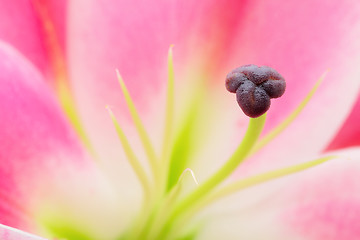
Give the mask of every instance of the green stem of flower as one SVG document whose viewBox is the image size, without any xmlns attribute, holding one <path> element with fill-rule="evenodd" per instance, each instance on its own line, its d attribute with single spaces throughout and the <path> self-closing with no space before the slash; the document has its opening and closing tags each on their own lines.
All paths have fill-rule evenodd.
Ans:
<svg viewBox="0 0 360 240">
<path fill-rule="evenodd" d="M 265 114 L 257 118 L 250 119 L 249 125 L 246 133 L 241 143 L 227 162 L 213 175 L 190 194 L 177 205 L 169 216 L 168 220 L 163 229 L 160 233 L 159 238 L 160 240 L 164 236 L 174 220 L 180 215 L 185 213 L 193 204 L 199 201 L 203 198 L 230 175 L 246 158 L 254 145 L 258 139 L 263 129 L 265 122 L 266 118 L 266 114 Z"/>
</svg>

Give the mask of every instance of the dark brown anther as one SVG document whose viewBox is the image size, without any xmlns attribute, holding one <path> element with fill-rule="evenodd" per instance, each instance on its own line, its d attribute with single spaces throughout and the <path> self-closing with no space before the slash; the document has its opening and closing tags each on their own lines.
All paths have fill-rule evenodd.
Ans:
<svg viewBox="0 0 360 240">
<path fill-rule="evenodd" d="M 245 114 L 250 117 L 255 118 L 264 114 L 270 107 L 270 99 L 282 96 L 285 91 L 286 83 L 283 77 L 276 71 L 270 67 L 264 66 L 259 67 L 255 65 L 246 65 L 235 69 L 227 75 L 225 84 L 228 91 L 236 94 L 237 102 Z"/>
</svg>

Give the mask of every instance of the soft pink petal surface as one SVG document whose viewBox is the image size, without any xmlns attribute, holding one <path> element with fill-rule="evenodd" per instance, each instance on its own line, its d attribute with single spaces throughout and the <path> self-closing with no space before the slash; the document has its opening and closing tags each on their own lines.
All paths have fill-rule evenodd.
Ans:
<svg viewBox="0 0 360 240">
<path fill-rule="evenodd" d="M 331 163 L 322 170 L 319 169 L 315 176 L 308 174 L 303 180 L 296 183 L 296 187 L 288 192 L 296 199 L 301 200 L 286 209 L 283 216 L 284 221 L 295 234 L 300 236 L 305 239 L 317 240 L 324 239 L 334 240 L 337 239 L 344 239 L 353 240 L 357 239 L 360 234 L 360 186 L 358 182 L 358 178 L 360 171 L 359 161 L 360 157 L 359 149 L 353 151 L 348 157 L 336 162 Z"/>
<path fill-rule="evenodd" d="M 284 97 L 273 104 L 269 117 L 268 129 L 278 122 L 300 101 L 315 81 L 327 68 L 332 68 L 328 77 L 309 107 L 287 131 L 243 170 L 247 174 L 287 162 L 303 160 L 321 151 L 335 134 L 345 117 L 349 113 L 359 88 L 359 73 L 357 69 L 359 46 L 356 41 L 359 37 L 359 4 L 349 0 L 338 3 L 304 1 L 295 3 L 279 1 L 224 1 L 220 3 L 216 1 L 162 1 L 156 2 L 138 1 L 130 3 L 118 1 L 111 4 L 101 1 L 73 1 L 70 6 L 69 55 L 71 76 L 85 125 L 102 159 L 119 157 L 118 145 L 113 128 L 104 108 L 108 104 L 123 107 L 114 72 L 115 67 L 120 69 L 142 112 L 151 111 L 159 97 L 166 75 L 166 53 L 169 45 L 175 43 L 175 59 L 180 72 L 177 79 L 181 82 L 189 65 L 195 60 L 198 73 L 210 69 L 204 75 L 215 83 L 213 87 L 223 86 L 223 77 L 234 67 L 246 63 L 265 64 L 274 67 L 288 80 L 288 90 Z M 23 57 L 2 44 L 1 59 L 2 77 L 5 83 L 0 92 L 2 110 L 6 113 L 0 123 L 2 129 L 8 129 L 0 138 L 3 147 L 0 168 L 2 174 L 1 187 L 7 197 L 0 205 L 0 210 L 4 215 L 4 223 L 14 226 L 28 227 L 28 210 L 34 202 L 24 196 L 41 196 L 28 192 L 36 186 L 43 195 L 49 186 L 59 186 L 57 180 L 63 178 L 63 173 L 80 174 L 77 170 L 83 169 L 88 178 L 87 169 L 94 168 L 82 151 L 45 86 L 38 83 L 44 80 Z M 28 3 L 19 1 L 18 5 L 7 5 L 3 13 L 4 23 L 9 21 L 19 23 L 19 28 L 9 29 L 5 23 L 0 32 L 10 32 L 4 39 L 10 42 L 43 71 L 46 65 L 46 59 L 38 22 L 34 21 L 33 12 Z M 292 232 L 319 240 L 324 233 L 309 229 L 307 218 L 329 225 L 328 219 L 338 218 L 325 216 L 320 209 L 318 214 L 293 222 L 298 227 Z M 16 29 L 30 29 L 29 41 L 24 44 L 22 32 Z M 221 97 L 226 104 L 236 104 L 232 96 Z M 225 155 L 220 145 L 218 155 L 212 153 L 213 161 Z M 288 209 L 290 213 L 310 208 L 307 204 L 298 208 Z M 53 176 L 56 183 L 38 183 Z M 241 117 L 237 124 L 244 128 L 246 120 Z M 121 165 L 122 172 L 129 172 L 129 168 Z M 228 115 L 235 118 L 238 109 L 234 107 L 234 114 Z M 127 181 L 123 187 L 130 191 L 129 184 Z M 21 10 L 21 14 L 7 14 Z M 128 177 L 117 172 L 119 178 Z M 24 210 L 18 206 L 25 206 Z"/>
<path fill-rule="evenodd" d="M 11 228 L 7 226 L 3 225 L 0 224 L 0 239 L 5 240 L 45 240 L 45 239 L 40 237 L 23 232 L 17 229 Z"/>
<path fill-rule="evenodd" d="M 101 176 L 94 163 L 84 152 L 59 107 L 39 73 L 22 55 L 6 44 L 0 42 L 0 78 L 2 85 L 0 92 L 0 107 L 2 114 L 0 125 L 1 132 L 0 137 L 0 207 L 1 223 L 33 232 L 42 231 L 48 221 L 55 221 L 58 216 L 64 221 L 68 217 L 75 221 L 73 228 L 82 228 L 89 227 L 85 222 L 89 220 L 89 216 L 93 215 L 90 221 L 97 225 L 99 224 L 94 219 L 101 216 L 105 219 L 117 211 L 110 197 L 114 197 L 110 187 Z M 112 212 L 108 211 L 106 207 L 112 207 Z M 100 209 L 93 206 L 105 205 Z M 92 195 L 99 196 L 93 200 Z M 109 231 L 105 227 L 102 231 Z M 85 211 L 88 215 L 84 215 Z"/>
<path fill-rule="evenodd" d="M 352 110 L 350 114 L 339 131 L 336 135 L 332 142 L 331 142 L 327 148 L 327 150 L 331 150 L 343 148 L 353 146 L 359 146 L 360 144 L 360 96 L 359 96 L 355 105 Z"/>
<path fill-rule="evenodd" d="M 50 24 L 53 25 L 56 33 L 60 48 L 65 48 L 65 29 L 66 1 L 58 1 L 36 0 L 33 1 L 19 0 L 12 1 L 2 0 L 0 2 L 0 39 L 12 45 L 32 62 L 44 74 L 51 77 L 50 54 L 48 42 L 48 37 L 45 30 L 46 25 Z M 42 5 L 43 10 L 45 10 L 50 17 L 46 21 L 40 17 L 38 6 Z"/>
<path fill-rule="evenodd" d="M 205 215 L 206 227 L 199 239 L 251 239 L 255 240 L 266 239 L 292 239 L 296 240 L 347 239 L 351 240 L 358 239 L 360 228 L 359 224 L 360 198 L 360 185 L 358 179 L 360 172 L 360 149 L 356 148 L 334 153 L 340 157 L 314 168 L 251 188 L 222 201 L 208 210 L 212 212 L 210 216 Z"/>
</svg>

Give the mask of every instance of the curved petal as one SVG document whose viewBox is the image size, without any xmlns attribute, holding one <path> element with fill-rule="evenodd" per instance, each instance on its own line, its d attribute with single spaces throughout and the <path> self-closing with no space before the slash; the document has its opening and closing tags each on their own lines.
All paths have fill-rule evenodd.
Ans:
<svg viewBox="0 0 360 240">
<path fill-rule="evenodd" d="M 37 233 L 63 236 L 73 228 L 80 232 L 87 228 L 89 234 L 102 234 L 100 238 L 119 232 L 118 224 L 125 224 L 122 220 L 113 221 L 113 217 L 119 217 L 116 205 L 119 201 L 112 188 L 91 159 L 86 155 L 51 93 L 39 73 L 26 59 L 7 44 L 0 43 L 0 80 L 2 84 L 0 91 L 0 106 L 1 112 L 0 127 L 1 131 L 0 138 L 0 223 Z M 104 219 L 104 226 L 96 228 L 94 226 L 99 224 L 98 218 Z M 110 217 L 112 221 L 107 222 Z"/>
<path fill-rule="evenodd" d="M 59 1 L 37 0 L 32 1 L 20 0 L 11 1 L 1 0 L 0 5 L 2 6 L 0 10 L 0 39 L 12 45 L 32 62 L 43 74 L 51 76 L 53 66 L 49 65 L 51 56 L 50 45 L 49 38 L 56 38 L 61 49 L 65 49 L 65 21 L 67 0 Z M 57 36 L 49 36 L 49 29 L 54 28 L 52 33 Z"/>
<path fill-rule="evenodd" d="M 294 239 L 298 240 L 305 239 L 314 240 L 327 239 L 331 240 L 340 239 L 357 239 L 360 233 L 359 221 L 360 201 L 359 183 L 358 178 L 360 171 L 360 148 L 335 153 L 339 158 L 300 173 L 285 177 L 254 187 L 225 200 L 212 210 L 218 213 L 213 215 L 199 239 L 252 239 L 256 240 L 265 239 Z"/>
<path fill-rule="evenodd" d="M 0 239 L 5 240 L 44 240 L 46 239 L 33 235 L 29 234 L 13 228 L 3 225 L 0 224 Z"/>
<path fill-rule="evenodd" d="M 335 137 L 329 145 L 326 150 L 332 150 L 344 148 L 352 146 L 359 146 L 360 144 L 360 123 L 359 125 L 360 119 L 360 94 L 355 105 L 352 110 L 352 111 Z"/>
</svg>

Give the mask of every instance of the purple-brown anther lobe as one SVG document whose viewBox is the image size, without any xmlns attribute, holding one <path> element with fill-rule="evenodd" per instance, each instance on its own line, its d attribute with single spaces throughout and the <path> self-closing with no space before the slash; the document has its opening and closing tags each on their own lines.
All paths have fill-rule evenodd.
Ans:
<svg viewBox="0 0 360 240">
<path fill-rule="evenodd" d="M 283 77 L 275 70 L 266 66 L 246 65 L 235 69 L 227 75 L 225 84 L 228 91 L 236 94 L 237 102 L 246 115 L 253 118 L 263 115 L 270 107 L 270 99 L 282 96 L 285 91 L 286 83 Z"/>
</svg>

